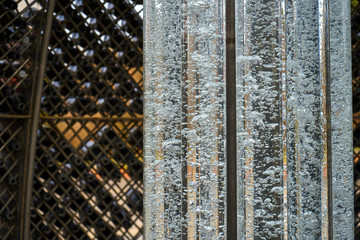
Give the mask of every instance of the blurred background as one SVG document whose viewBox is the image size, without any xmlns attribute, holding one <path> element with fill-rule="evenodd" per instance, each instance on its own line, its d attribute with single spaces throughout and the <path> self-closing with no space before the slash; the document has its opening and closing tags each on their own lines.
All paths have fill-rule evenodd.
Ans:
<svg viewBox="0 0 360 240">
<path fill-rule="evenodd" d="M 143 0 L 63 0 L 59 1 L 31 0 L 0 0 L 0 240 L 29 239 L 112 239 L 142 239 L 143 231 L 143 65 Z M 353 103 L 354 153 L 355 229 L 356 239 L 360 239 L 360 5 L 358 0 L 351 0 L 352 10 Z"/>
<path fill-rule="evenodd" d="M 143 119 L 142 66 L 143 0 L 68 0 L 54 1 L 55 6 L 49 8 L 51 1 L 37 0 L 0 0 L 0 7 L 0 90 L 0 239 L 12 240 L 26 236 L 36 239 L 142 239 L 143 219 L 143 178 L 142 139 Z M 29 184 L 29 179 L 33 180 L 33 185 Z M 30 144 L 35 138 L 37 143 Z"/>
</svg>

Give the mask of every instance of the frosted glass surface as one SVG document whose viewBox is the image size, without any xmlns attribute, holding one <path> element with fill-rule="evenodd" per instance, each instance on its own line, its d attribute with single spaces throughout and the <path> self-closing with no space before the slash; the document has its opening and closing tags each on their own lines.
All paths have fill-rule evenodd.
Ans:
<svg viewBox="0 0 360 240">
<path fill-rule="evenodd" d="M 353 206 L 354 206 L 353 197 L 353 150 L 352 146 L 353 142 L 352 135 L 352 100 L 351 63 L 350 2 L 341 0 L 332 0 L 330 3 L 330 49 L 331 54 L 330 58 L 331 76 L 331 100 L 332 116 L 331 120 L 332 130 L 332 194 L 333 216 L 333 225 L 334 239 L 354 239 Z"/>
<path fill-rule="evenodd" d="M 331 11 L 328 18 L 326 0 L 260 1 L 256 0 L 236 1 L 237 108 L 238 164 L 238 239 L 353 239 L 352 210 L 352 196 L 351 89 L 351 72 L 349 36 L 349 3 L 345 1 L 329 1 Z M 328 20 L 330 24 L 330 34 L 325 24 Z M 331 35 L 331 47 L 326 44 Z"/>
<path fill-rule="evenodd" d="M 281 75 L 282 71 L 281 46 L 281 29 L 278 24 L 279 20 L 280 4 L 276 1 L 236 1 L 236 24 L 237 28 L 236 37 L 237 93 L 238 176 L 238 239 L 278 239 L 283 233 L 282 199 L 283 185 L 283 168 L 281 143 L 283 139 L 281 133 L 281 116 Z"/>
<path fill-rule="evenodd" d="M 353 239 L 352 124 L 351 95 L 350 16 L 349 1 L 333 0 L 236 0 L 235 4 L 236 20 L 236 95 L 237 173 L 237 240 L 257 239 L 263 240 L 282 239 Z M 234 239 L 234 236 L 226 236 L 226 207 L 231 211 L 232 207 L 226 205 L 226 144 L 225 53 L 225 21 L 223 0 L 189 0 L 185 1 L 165 0 L 145 0 L 145 78 L 144 82 L 145 102 L 145 182 L 145 239 Z"/>
<path fill-rule="evenodd" d="M 145 162 L 145 238 L 150 240 L 167 239 L 224 239 L 225 223 L 225 147 L 224 125 L 225 121 L 224 40 L 224 30 L 223 1 L 215 0 L 189 0 L 185 2 L 172 0 L 147 0 L 145 6 Z"/>
</svg>

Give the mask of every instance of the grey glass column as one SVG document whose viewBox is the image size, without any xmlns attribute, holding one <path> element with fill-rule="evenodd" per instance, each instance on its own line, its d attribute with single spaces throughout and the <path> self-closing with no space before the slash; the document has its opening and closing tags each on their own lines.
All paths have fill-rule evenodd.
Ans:
<svg viewBox="0 0 360 240">
<path fill-rule="evenodd" d="M 147 0 L 145 6 L 145 213 L 145 239 L 353 239 L 352 124 L 351 91 L 350 22 L 350 2 L 334 0 L 236 0 L 233 8 L 235 20 L 227 19 L 224 13 L 231 10 L 230 1 L 177 1 Z M 236 151 L 237 167 L 235 172 L 237 180 L 236 201 L 231 201 L 227 183 L 226 166 L 230 166 L 226 145 L 230 131 L 236 131 Z M 233 25 L 235 29 L 235 58 L 233 62 L 226 61 L 226 44 L 231 44 L 231 39 L 226 38 L 225 26 Z M 226 215 L 237 211 L 236 234 L 226 235 Z M 232 101 L 236 101 L 236 129 L 227 128 L 226 122 Z M 226 94 L 224 89 L 236 80 L 236 100 Z M 236 79 L 225 73 L 236 66 Z"/>
<path fill-rule="evenodd" d="M 145 105 L 145 183 L 145 239 L 224 239 L 225 195 L 225 97 L 224 14 L 224 2 L 217 0 L 200 1 L 196 0 L 179 1 L 159 0 L 150 0 L 145 3 Z"/>
</svg>

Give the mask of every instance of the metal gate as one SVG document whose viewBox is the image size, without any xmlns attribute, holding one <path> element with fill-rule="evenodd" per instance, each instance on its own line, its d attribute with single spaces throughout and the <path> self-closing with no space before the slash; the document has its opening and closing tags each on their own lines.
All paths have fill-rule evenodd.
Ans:
<svg viewBox="0 0 360 240">
<path fill-rule="evenodd" d="M 30 239 L 141 239 L 143 223 L 142 216 L 143 175 L 142 168 L 142 104 L 142 1 L 120 0 L 105 1 L 95 0 L 84 1 L 78 0 L 66 1 L 2 0 L 0 7 L 1 74 L 0 123 L 1 154 L 0 169 L 0 239 Z"/>
<path fill-rule="evenodd" d="M 141 2 L 121 0 L 105 1 L 91 0 L 89 1 L 55 1 L 42 98 L 39 126 L 35 156 L 31 217 L 31 239 L 138 239 L 142 236 L 142 124 L 142 33 Z"/>
<path fill-rule="evenodd" d="M 25 224 L 25 219 L 23 215 L 25 209 L 25 205 L 27 182 L 29 170 L 29 150 L 28 145 L 30 138 L 34 113 L 35 102 L 33 101 L 36 94 L 37 80 L 41 78 L 41 72 L 39 71 L 40 59 L 45 56 L 41 52 L 41 48 L 43 40 L 43 36 L 42 32 L 44 28 L 46 3 L 43 1 L 22 1 L 2 0 L 0 6 L 0 239 L 19 239 L 21 230 Z"/>
</svg>

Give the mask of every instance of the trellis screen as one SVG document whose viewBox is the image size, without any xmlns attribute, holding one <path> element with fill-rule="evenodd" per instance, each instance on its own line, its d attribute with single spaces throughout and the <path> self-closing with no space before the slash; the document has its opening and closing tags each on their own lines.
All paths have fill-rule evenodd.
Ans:
<svg viewBox="0 0 360 240">
<path fill-rule="evenodd" d="M 1 79 L 0 118 L 1 159 L 0 164 L 0 239 L 57 239 L 142 239 L 142 192 L 142 151 L 142 1 L 48 1 L 6 0 L 0 2 Z M 39 83 L 43 84 L 43 91 L 38 93 Z M 41 107 L 36 106 L 38 97 Z"/>
<path fill-rule="evenodd" d="M 44 27 L 46 6 L 45 1 L 22 1 L 2 0 L 0 3 L 0 239 L 7 240 L 12 240 L 20 237 L 19 229 L 23 227 L 25 223 L 23 216 L 26 184 L 26 179 L 29 171 L 28 158 L 28 150 L 29 135 L 33 113 L 35 91 L 39 74 L 38 70 L 40 57 L 40 49 L 43 38 L 41 32 Z"/>
<path fill-rule="evenodd" d="M 142 62 L 142 1 L 104 1 L 92 0 L 90 1 L 56 1 L 53 16 L 41 104 L 40 119 L 35 155 L 34 178 L 31 212 L 31 239 L 142 239 L 142 198 L 143 194 L 142 181 Z"/>
</svg>

